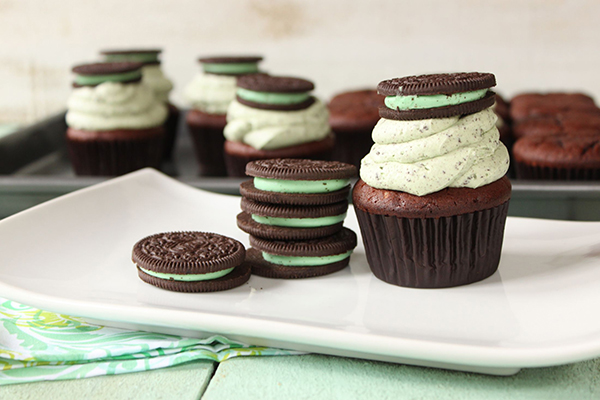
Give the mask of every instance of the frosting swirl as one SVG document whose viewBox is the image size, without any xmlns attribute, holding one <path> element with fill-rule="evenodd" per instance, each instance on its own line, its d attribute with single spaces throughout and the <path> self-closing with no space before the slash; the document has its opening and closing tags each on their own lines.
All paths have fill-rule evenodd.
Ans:
<svg viewBox="0 0 600 400">
<path fill-rule="evenodd" d="M 420 196 L 435 192 L 448 187 L 461 187 L 476 188 L 490 183 L 499 179 L 506 174 L 509 164 L 509 156 L 506 148 L 499 140 L 499 132 L 495 125 L 497 118 L 491 107 L 477 113 L 460 117 L 440 118 L 424 120 L 404 121 L 381 119 L 375 127 L 372 135 L 375 143 L 370 152 L 362 161 L 360 171 L 361 179 L 374 188 L 402 191 Z"/>
<path fill-rule="evenodd" d="M 324 139 L 331 133 L 328 121 L 329 116 L 327 108 L 322 101 L 316 99 L 314 103 L 306 109 L 291 111 L 280 111 L 259 109 L 246 106 L 235 100 L 230 104 L 227 114 L 227 124 L 224 130 L 224 135 L 227 140 L 232 141 L 242 142 L 256 149 L 272 150 Z"/>
<path fill-rule="evenodd" d="M 80 87 L 73 90 L 68 101 L 68 111 L 66 117 L 67 125 L 73 128 L 94 131 L 99 131 L 121 129 L 143 129 L 162 125 L 167 117 L 167 107 L 155 97 L 152 90 L 143 84 L 125 84 L 114 82 L 106 82 L 94 87 Z"/>
<path fill-rule="evenodd" d="M 184 90 L 183 97 L 190 103 L 192 107 L 206 113 L 213 114 L 226 114 L 229 104 L 235 99 L 236 93 L 236 76 L 199 73 L 188 85 Z"/>
<path fill-rule="evenodd" d="M 163 74 L 162 70 L 159 65 L 146 65 L 142 67 L 142 82 L 153 90 L 156 98 L 160 101 L 167 103 L 169 100 L 169 94 L 173 88 L 173 83 Z"/>
</svg>

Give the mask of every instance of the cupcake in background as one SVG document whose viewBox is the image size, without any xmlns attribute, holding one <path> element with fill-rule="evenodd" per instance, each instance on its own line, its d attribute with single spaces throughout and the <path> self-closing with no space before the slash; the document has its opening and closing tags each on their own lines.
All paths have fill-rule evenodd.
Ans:
<svg viewBox="0 0 600 400">
<path fill-rule="evenodd" d="M 255 160 L 277 158 L 306 158 L 316 160 L 329 160 L 334 146 L 334 137 L 328 122 L 328 112 L 324 103 L 310 94 L 314 88 L 313 82 L 298 78 L 273 76 L 263 74 L 241 76 L 237 83 L 236 99 L 230 104 L 227 114 L 227 124 L 224 130 L 225 141 L 224 150 L 228 176 L 244 177 L 247 163 Z"/>
<path fill-rule="evenodd" d="M 168 116 L 165 122 L 165 131 L 166 129 L 165 142 L 163 148 L 163 159 L 168 160 L 172 159 L 173 150 L 175 142 L 180 113 L 179 109 L 169 101 L 169 95 L 173 88 L 173 83 L 164 74 L 161 68 L 161 63 L 159 57 L 162 50 L 158 49 L 131 49 L 129 50 L 106 50 L 100 52 L 104 57 L 106 62 L 140 62 L 143 64 L 142 71 L 142 82 L 153 90 L 156 97 L 168 107 Z"/>
<path fill-rule="evenodd" d="M 496 84 L 494 75 L 482 73 L 458 73 L 414 76 L 384 81 L 378 85 L 378 92 L 386 96 L 385 106 L 380 108 L 381 119 L 373 130 L 374 147 L 362 161 L 359 180 L 353 190 L 353 200 L 371 270 L 381 280 L 399 286 L 426 288 L 450 287 L 472 283 L 488 277 L 496 271 L 499 263 L 511 186 L 506 174 L 509 166 L 509 154 L 500 140 L 493 108 L 495 94 L 489 89 Z"/>
<path fill-rule="evenodd" d="M 116 62 L 79 65 L 71 69 L 75 74 L 73 89 L 68 101 L 66 120 L 67 126 L 66 139 L 71 161 L 77 175 L 97 175 L 112 176 L 124 174 L 145 167 L 158 168 L 161 161 L 165 134 L 164 123 L 167 117 L 167 108 L 164 103 L 156 99 L 152 90 L 142 83 L 142 63 L 132 62 Z"/>
<path fill-rule="evenodd" d="M 238 76 L 259 73 L 258 63 L 262 60 L 262 57 L 212 57 L 198 59 L 203 69 L 184 90 L 184 96 L 192 108 L 186 115 L 186 123 L 194 144 L 194 149 L 199 166 L 199 174 L 203 176 L 227 176 L 223 152 L 224 139 L 223 132 L 226 122 L 226 116 L 229 105 L 236 97 L 236 80 Z"/>
<path fill-rule="evenodd" d="M 352 164 L 359 168 L 361 160 L 367 154 L 374 143 L 371 137 L 371 133 L 379 118 L 378 108 L 383 105 L 384 97 L 378 94 L 376 90 L 368 89 L 341 93 L 332 98 L 328 106 L 330 115 L 329 122 L 332 130 L 337 136 L 332 158 L 334 160 Z"/>
</svg>

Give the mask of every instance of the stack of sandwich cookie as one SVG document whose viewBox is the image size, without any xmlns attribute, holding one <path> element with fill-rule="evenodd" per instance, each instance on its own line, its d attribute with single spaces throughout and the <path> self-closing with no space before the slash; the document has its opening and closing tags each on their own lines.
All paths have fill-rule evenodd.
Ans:
<svg viewBox="0 0 600 400">
<path fill-rule="evenodd" d="M 320 100 L 311 95 L 314 86 L 312 82 L 299 78 L 270 76 L 265 74 L 256 74 L 240 77 L 237 82 L 236 98 L 229 107 L 227 117 L 228 123 L 224 130 L 225 140 L 224 150 L 228 176 L 245 176 L 245 167 L 248 162 L 261 159 L 286 158 L 330 159 L 334 144 L 334 137 L 329 126 L 327 108 Z"/>
<path fill-rule="evenodd" d="M 385 107 L 380 108 L 381 119 L 373 130 L 374 145 L 361 164 L 359 180 L 353 190 L 353 202 L 361 230 L 368 262 L 374 274 L 383 281 L 400 286 L 434 288 L 463 285 L 484 279 L 495 272 L 499 264 L 505 223 L 512 186 L 505 176 L 509 165 L 508 149 L 500 142 L 493 106 L 495 94 L 489 89 L 495 85 L 495 75 L 483 73 L 456 73 L 414 76 L 383 81 L 378 86 L 379 93 L 386 95 Z"/>
<path fill-rule="evenodd" d="M 120 175 L 145 167 L 159 168 L 162 156 L 165 134 L 164 123 L 167 116 L 167 106 L 155 97 L 151 89 L 142 83 L 142 64 L 137 62 L 106 63 L 87 64 L 74 67 L 75 78 L 73 84 L 74 88 L 68 102 L 66 121 L 68 128 L 66 137 L 70 156 L 76 175 Z"/>
<path fill-rule="evenodd" d="M 179 109 L 169 102 L 169 94 L 173 88 L 173 83 L 163 74 L 159 57 L 162 50 L 158 49 L 130 49 L 126 50 L 106 50 L 101 52 L 107 62 L 139 62 L 143 64 L 142 71 L 142 82 L 154 91 L 153 92 L 158 100 L 164 102 L 168 109 L 168 116 L 165 122 L 165 142 L 163 148 L 163 159 L 167 160 L 172 158 L 172 154 L 176 137 L 178 123 L 180 114 Z"/>
<path fill-rule="evenodd" d="M 243 211 L 237 218 L 238 227 L 251 235 L 250 239 L 255 249 L 248 250 L 248 256 L 253 268 L 253 273 L 263 276 L 281 278 L 299 278 L 317 276 L 337 271 L 348 264 L 350 252 L 356 245 L 355 233 L 343 227 L 348 205 L 347 197 L 349 193 L 350 180 L 356 176 L 356 168 L 352 165 L 339 162 L 301 159 L 271 159 L 249 162 L 245 171 L 255 179 L 243 183 L 240 188 L 242 196 L 241 207 Z M 324 248 L 318 243 L 329 243 Z M 287 259 L 288 256 L 303 257 Z"/>
<path fill-rule="evenodd" d="M 242 75 L 260 73 L 258 64 L 263 58 L 258 56 L 222 56 L 199 58 L 202 70 L 185 89 L 184 94 L 192 109 L 186 114 L 186 123 L 193 141 L 194 150 L 199 166 L 199 174 L 203 176 L 227 176 L 223 152 L 224 139 L 223 130 L 226 125 L 226 114 L 230 103 L 236 98 L 236 78 Z"/>
<path fill-rule="evenodd" d="M 250 274 L 249 264 L 244 261 L 246 254 L 245 248 L 239 241 L 219 234 L 202 232 L 168 232 L 149 236 L 136 243 L 133 248 L 132 259 L 138 270 L 138 276 L 145 282 L 163 289 L 181 292 L 209 292 L 225 290 L 237 287 L 248 281 Z"/>
</svg>

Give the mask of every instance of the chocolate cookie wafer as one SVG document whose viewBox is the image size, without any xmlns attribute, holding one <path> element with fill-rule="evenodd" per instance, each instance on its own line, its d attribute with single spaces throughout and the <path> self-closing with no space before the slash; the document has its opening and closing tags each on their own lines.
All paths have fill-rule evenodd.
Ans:
<svg viewBox="0 0 600 400">
<path fill-rule="evenodd" d="M 250 242 L 253 247 L 248 250 L 246 261 L 251 265 L 253 274 L 271 278 L 295 279 L 319 276 L 339 271 L 348 265 L 351 254 L 357 243 L 356 233 L 344 227 L 339 233 L 325 238 L 302 241 L 272 241 L 250 236 Z"/>
<path fill-rule="evenodd" d="M 142 77 L 142 73 L 141 69 L 144 65 L 140 62 L 110 62 L 106 63 L 95 63 L 78 65 L 72 68 L 72 72 L 76 75 L 73 83 L 73 87 L 92 86 L 96 86 L 102 83 L 108 82 L 132 83 L 141 81 Z"/>
<path fill-rule="evenodd" d="M 303 240 L 328 236 L 340 231 L 347 212 L 348 204 L 347 200 L 331 204 L 316 206 L 304 206 L 282 205 L 259 202 L 243 197 L 241 201 L 241 207 L 243 211 L 237 218 L 238 227 L 244 231 L 252 235 L 269 239 L 292 240 Z"/>
<path fill-rule="evenodd" d="M 250 162 L 246 166 L 246 174 L 253 177 L 253 180 L 245 182 L 240 186 L 240 192 L 244 197 L 261 202 L 294 205 L 322 205 L 336 203 L 347 199 L 351 179 L 357 176 L 357 168 L 350 164 L 334 161 L 311 160 L 305 159 L 269 159 Z"/>
<path fill-rule="evenodd" d="M 189 232 L 172 232 L 155 234 L 142 239 L 133 246 L 132 259 L 138 270 L 138 276 L 145 282 L 163 289 L 181 292 L 209 292 L 225 290 L 239 286 L 248 281 L 250 274 L 249 264 L 244 261 L 246 253 L 244 246 L 238 240 L 214 233 L 187 231 Z"/>
<path fill-rule="evenodd" d="M 399 120 L 417 120 L 433 118 L 442 118 L 475 113 L 492 106 L 495 101 L 495 94 L 488 89 L 496 85 L 494 74 L 472 72 L 470 73 L 433 74 L 397 78 L 380 82 L 378 86 L 378 93 L 386 96 L 385 101 L 385 106 L 380 107 L 379 111 L 381 118 Z"/>
<path fill-rule="evenodd" d="M 315 99 L 310 93 L 314 88 L 314 84 L 307 80 L 299 78 L 275 76 L 264 74 L 254 74 L 240 77 L 237 81 L 237 88 L 236 97 L 237 101 L 250 107 L 260 109 L 289 111 L 306 109 L 314 103 Z"/>
<path fill-rule="evenodd" d="M 120 49 L 118 50 L 103 50 L 99 53 L 104 56 L 105 60 L 109 62 L 118 62 L 127 61 L 140 62 L 146 65 L 159 65 L 160 63 L 159 56 L 162 51 L 161 49 Z"/>
<path fill-rule="evenodd" d="M 260 56 L 214 56 L 199 58 L 198 60 L 202 65 L 203 70 L 205 74 L 239 76 L 239 75 L 260 73 L 258 63 L 264 59 Z"/>
</svg>

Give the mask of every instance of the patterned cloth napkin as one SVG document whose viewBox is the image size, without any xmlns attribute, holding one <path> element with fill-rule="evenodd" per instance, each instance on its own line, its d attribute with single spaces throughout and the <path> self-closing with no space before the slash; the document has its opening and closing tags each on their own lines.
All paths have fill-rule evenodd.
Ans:
<svg viewBox="0 0 600 400">
<path fill-rule="evenodd" d="M 77 318 L 41 310 L 12 301 L 0 297 L 0 385 L 48 380 L 59 380 L 118 374 L 156 369 L 201 359 L 219 362 L 236 356 L 263 356 L 304 354 L 300 352 L 262 347 L 251 346 L 216 335 L 205 339 L 199 339 L 106 327 L 87 323 Z"/>
</svg>

